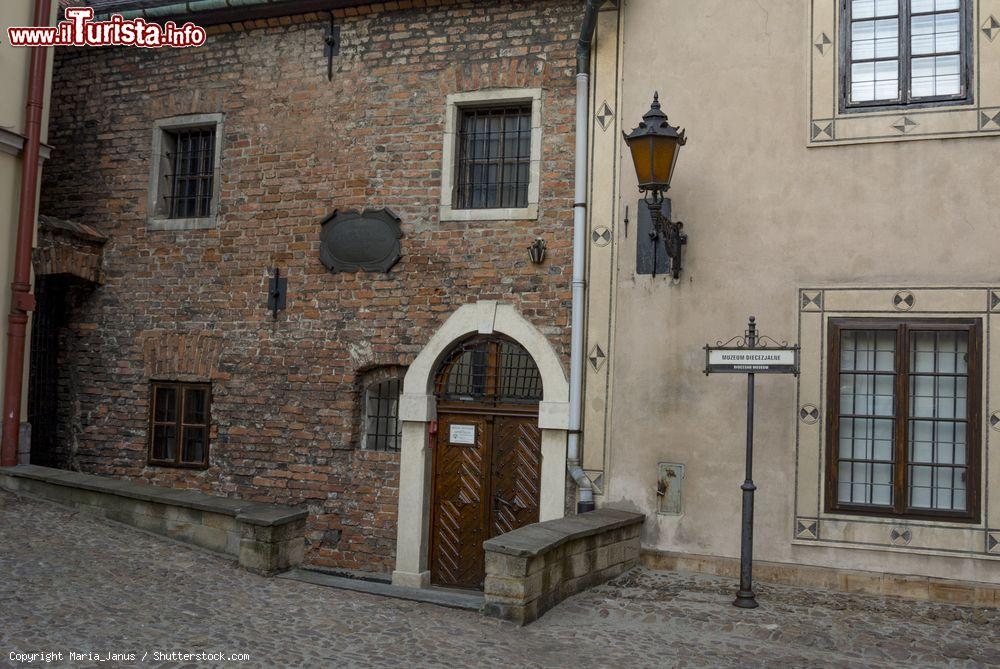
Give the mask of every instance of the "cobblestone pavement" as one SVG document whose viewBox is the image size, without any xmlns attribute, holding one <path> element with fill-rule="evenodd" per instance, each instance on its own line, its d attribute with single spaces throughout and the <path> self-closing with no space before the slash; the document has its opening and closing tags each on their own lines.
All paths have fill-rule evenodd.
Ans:
<svg viewBox="0 0 1000 669">
<path fill-rule="evenodd" d="M 708 666 L 839 667 L 974 667 L 1000 664 L 1000 612 L 763 585 L 757 589 L 762 608 L 747 612 L 729 606 L 735 584 L 727 579 L 636 570 L 607 585 L 568 600 L 528 628 L 520 628 L 471 613 L 252 575 L 219 557 L 60 507 L 0 492 L 0 665 L 22 666 L 11 659 L 10 652 L 76 652 L 149 654 L 144 666 L 197 666 L 190 662 L 152 662 L 155 652 L 247 653 L 249 662 L 216 663 L 212 666 L 406 667 L 704 667 Z M 114 664 L 83 660 L 71 666 L 110 666 Z"/>
</svg>

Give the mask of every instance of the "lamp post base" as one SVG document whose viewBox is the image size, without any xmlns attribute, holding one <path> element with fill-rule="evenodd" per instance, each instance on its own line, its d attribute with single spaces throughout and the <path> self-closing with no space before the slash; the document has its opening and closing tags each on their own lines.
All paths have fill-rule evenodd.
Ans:
<svg viewBox="0 0 1000 669">
<path fill-rule="evenodd" d="M 739 590 L 736 598 L 733 602 L 733 606 L 740 608 L 749 609 L 757 608 L 759 605 L 755 597 L 755 593 L 751 590 L 746 591 Z"/>
</svg>

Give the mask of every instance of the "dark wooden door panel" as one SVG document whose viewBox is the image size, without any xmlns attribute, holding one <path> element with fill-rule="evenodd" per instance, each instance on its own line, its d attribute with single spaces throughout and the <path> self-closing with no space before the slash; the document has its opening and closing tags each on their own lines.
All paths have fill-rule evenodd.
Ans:
<svg viewBox="0 0 1000 669">
<path fill-rule="evenodd" d="M 539 512 L 541 453 L 541 432 L 537 425 L 537 418 L 499 416 L 495 419 L 492 455 L 492 510 L 490 526 L 490 538 L 539 521 Z"/>
<path fill-rule="evenodd" d="M 431 573 L 434 584 L 456 587 L 481 588 L 484 578 L 484 557 L 483 544 L 489 508 L 487 487 L 488 477 L 490 431 L 486 418 L 478 416 L 440 416 L 434 456 L 434 504 L 432 526 Z M 451 443 L 451 429 L 454 424 L 475 427 L 474 444 Z"/>
</svg>

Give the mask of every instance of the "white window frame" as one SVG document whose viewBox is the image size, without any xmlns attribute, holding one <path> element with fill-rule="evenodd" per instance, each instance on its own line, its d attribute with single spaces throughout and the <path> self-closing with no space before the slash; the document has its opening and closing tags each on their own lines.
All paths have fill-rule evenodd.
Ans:
<svg viewBox="0 0 1000 669">
<path fill-rule="evenodd" d="M 537 220 L 540 185 L 540 168 L 542 144 L 542 116 L 541 112 L 542 90 L 538 88 L 526 89 L 497 89 L 451 94 L 447 97 L 441 180 L 441 192 L 439 219 L 444 221 Z M 528 206 L 521 208 L 458 209 L 453 207 L 460 122 L 462 110 L 479 107 L 486 108 L 508 104 L 531 102 L 531 139 L 528 196 Z"/>
<path fill-rule="evenodd" d="M 217 222 L 220 188 L 220 170 L 221 162 L 224 113 L 208 113 L 177 116 L 157 120 L 154 122 L 147 203 L 147 227 L 151 230 L 165 230 L 169 231 L 207 229 L 214 228 Z M 169 173 L 170 163 L 166 155 L 169 144 L 169 132 L 182 129 L 214 127 L 215 135 L 213 190 L 210 206 L 210 215 L 206 217 L 188 218 L 169 218 L 167 213 L 164 177 Z"/>
</svg>

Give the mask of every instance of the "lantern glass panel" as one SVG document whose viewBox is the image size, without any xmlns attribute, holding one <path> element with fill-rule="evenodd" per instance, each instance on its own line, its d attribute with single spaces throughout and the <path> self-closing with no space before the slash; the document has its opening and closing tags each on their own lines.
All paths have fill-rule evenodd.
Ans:
<svg viewBox="0 0 1000 669">
<path fill-rule="evenodd" d="M 653 169 L 652 182 L 656 184 L 660 184 L 665 187 L 669 187 L 678 147 L 677 139 L 672 137 L 665 137 L 655 136 L 651 138 L 653 147 Z"/>
<path fill-rule="evenodd" d="M 629 142 L 629 146 L 640 186 L 647 184 L 652 180 L 653 165 L 652 152 L 653 145 L 651 139 L 647 137 L 643 137 Z"/>
</svg>

